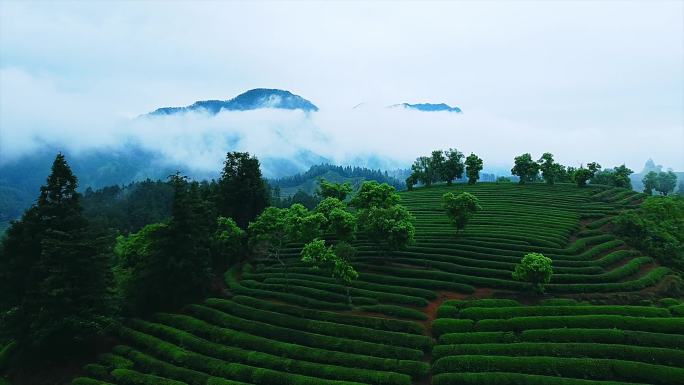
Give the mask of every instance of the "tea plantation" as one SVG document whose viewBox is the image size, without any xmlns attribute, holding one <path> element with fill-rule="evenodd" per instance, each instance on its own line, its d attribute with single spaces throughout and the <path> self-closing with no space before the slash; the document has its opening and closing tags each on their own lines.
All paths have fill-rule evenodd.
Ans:
<svg viewBox="0 0 684 385">
<path fill-rule="evenodd" d="M 310 268 L 299 260 L 300 245 L 289 245 L 282 258 L 286 265 L 266 260 L 232 268 L 226 275 L 226 296 L 191 305 L 178 314 L 157 313 L 148 319 L 128 321 L 118 332 L 119 345 L 84 368 L 84 376 L 72 380 L 74 385 L 106 384 L 135 385 L 158 384 L 225 385 L 248 384 L 282 385 L 403 384 L 684 384 L 684 307 L 676 299 L 638 305 L 610 304 L 609 296 L 634 298 L 659 291 L 668 283 L 670 270 L 655 263 L 606 231 L 611 216 L 623 209 L 637 206 L 644 195 L 627 190 L 557 184 L 553 186 L 484 183 L 475 185 L 436 186 L 402 193 L 402 202 L 416 218 L 416 243 L 404 250 L 383 256 L 364 238 L 354 242 L 359 251 L 352 263 L 361 275 L 352 284 L 349 301 L 346 288 L 323 271 Z M 529 294 L 529 284 L 511 279 L 511 273 L 523 255 L 537 251 L 552 259 L 554 273 L 543 297 Z M 448 191 L 466 191 L 478 196 L 482 209 L 458 235 L 440 207 L 442 194 Z"/>
</svg>

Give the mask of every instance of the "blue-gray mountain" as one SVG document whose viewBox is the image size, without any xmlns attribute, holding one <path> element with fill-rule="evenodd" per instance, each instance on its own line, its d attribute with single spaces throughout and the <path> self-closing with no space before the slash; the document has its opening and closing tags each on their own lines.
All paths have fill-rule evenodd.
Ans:
<svg viewBox="0 0 684 385">
<path fill-rule="evenodd" d="M 403 103 L 395 104 L 390 107 L 402 107 L 410 109 L 414 109 L 419 111 L 430 112 L 444 111 L 451 112 L 460 113 L 463 111 L 458 107 L 454 106 L 454 107 L 448 105 L 444 103 L 435 104 L 429 103 L 421 103 L 415 104 Z"/>
<path fill-rule="evenodd" d="M 307 112 L 318 111 L 318 107 L 309 101 L 286 90 L 272 89 L 253 89 L 239 95 L 233 99 L 227 100 L 214 100 L 198 101 L 189 106 L 181 107 L 166 107 L 160 108 L 148 114 L 153 116 L 166 115 L 171 115 L 189 112 L 206 112 L 213 115 L 218 114 L 221 110 L 236 111 L 242 111 L 266 108 L 288 109 L 293 110 L 298 109 Z"/>
</svg>

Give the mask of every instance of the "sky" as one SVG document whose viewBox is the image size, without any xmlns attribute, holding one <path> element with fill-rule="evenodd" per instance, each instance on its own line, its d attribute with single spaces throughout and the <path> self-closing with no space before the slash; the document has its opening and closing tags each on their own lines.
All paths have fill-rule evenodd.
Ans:
<svg viewBox="0 0 684 385">
<path fill-rule="evenodd" d="M 638 172 L 647 159 L 684 172 L 684 1 L 556 1 L 350 2 L 92 1 L 5 1 L 0 1 L 0 161 L 17 158 L 51 142 L 74 150 L 122 146 L 132 141 L 196 168 L 217 168 L 228 150 L 245 150 L 264 157 L 295 157 L 304 150 L 320 154 L 342 164 L 361 163 L 369 157 L 384 158 L 388 167 L 406 167 L 417 157 L 434 149 L 455 147 L 467 154 L 474 151 L 485 160 L 485 169 L 510 168 L 513 157 L 529 151 L 535 159 L 548 150 L 562 163 L 575 166 L 595 160 L 605 166 L 624 164 Z M 229 99 L 251 88 L 284 88 L 313 102 L 321 109 L 317 113 L 265 110 L 142 120 L 135 117 L 160 107 L 189 105 L 197 100 Z M 460 107 L 464 113 L 431 113 L 385 108 L 400 102 L 446 103 Z"/>
</svg>

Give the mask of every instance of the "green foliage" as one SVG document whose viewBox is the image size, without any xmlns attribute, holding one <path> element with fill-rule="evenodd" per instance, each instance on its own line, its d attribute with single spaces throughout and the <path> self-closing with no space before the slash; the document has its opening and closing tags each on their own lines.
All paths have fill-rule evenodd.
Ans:
<svg viewBox="0 0 684 385">
<path fill-rule="evenodd" d="M 363 209 L 368 209 L 372 207 L 383 208 L 387 208 L 399 204 L 400 198 L 399 194 L 397 194 L 395 188 L 385 183 L 381 184 L 374 181 L 367 181 L 362 184 L 357 193 L 351 201 L 351 205 L 360 210 Z"/>
<path fill-rule="evenodd" d="M 591 178 L 591 184 L 600 184 L 615 187 L 632 189 L 630 177 L 628 176 L 634 172 L 628 168 L 623 163 L 623 165 L 610 169 L 606 169 L 601 171 L 597 171 Z"/>
<path fill-rule="evenodd" d="M 461 179 L 463 175 L 465 166 L 463 162 L 464 155 L 456 149 L 450 149 L 444 152 L 445 161 L 444 162 L 442 172 L 442 179 L 446 181 L 447 185 L 451 185 L 452 181 L 455 179 Z"/>
<path fill-rule="evenodd" d="M 253 252 L 274 258 L 282 264 L 280 257 L 280 253 L 282 249 L 288 242 L 289 230 L 287 220 L 288 209 L 268 207 L 257 217 L 255 221 L 250 223 L 248 228 L 249 240 L 249 245 Z"/>
<path fill-rule="evenodd" d="M 480 176 L 479 174 L 483 167 L 483 160 L 473 153 L 472 153 L 466 158 L 465 162 L 466 170 L 466 174 L 468 178 L 468 184 L 474 184 L 478 181 Z"/>
<path fill-rule="evenodd" d="M 537 178 L 539 170 L 539 165 L 534 161 L 529 153 L 525 153 L 525 154 L 515 157 L 514 162 L 514 166 L 511 170 L 512 175 L 517 175 L 520 179 L 519 183 L 524 184 L 529 182 L 533 182 Z"/>
<path fill-rule="evenodd" d="M 348 210 L 346 205 L 337 198 L 329 197 L 320 202 L 313 212 L 322 214 L 325 220 L 325 226 L 326 231 L 333 233 L 337 239 L 349 241 L 354 239 L 356 230 L 356 216 Z"/>
<path fill-rule="evenodd" d="M 349 286 L 359 275 L 351 264 L 351 258 L 355 252 L 351 245 L 347 243 L 339 243 L 334 251 L 332 246 L 325 246 L 325 241 L 321 239 L 316 239 L 304 245 L 300 254 L 302 262 L 312 265 L 316 269 L 322 268 L 330 272 L 330 275 L 344 284 L 347 290 L 347 302 L 351 305 L 352 299 Z"/>
<path fill-rule="evenodd" d="M 463 192 L 457 195 L 447 191 L 442 197 L 442 206 L 445 210 L 447 216 L 452 224 L 456 226 L 457 232 L 464 229 L 469 220 L 473 217 L 475 213 L 482 209 L 480 205 L 477 197 L 467 192 Z"/>
<path fill-rule="evenodd" d="M 323 177 L 319 181 L 319 185 L 318 189 L 317 194 L 325 199 L 326 198 L 335 198 L 344 201 L 348 195 L 352 192 L 352 187 L 349 182 L 341 183 L 333 183 L 326 181 Z"/>
<path fill-rule="evenodd" d="M 310 264 L 316 268 L 322 268 L 330 271 L 332 277 L 338 279 L 346 285 L 350 285 L 353 280 L 358 278 L 358 274 L 351 264 L 349 258 L 337 253 L 332 246 L 326 246 L 324 240 L 317 239 L 308 243 L 303 247 L 300 255 L 302 262 Z M 354 252 L 349 249 L 350 245 L 346 244 L 347 247 L 343 246 L 339 248 L 340 252 L 346 250 L 346 254 L 351 254 Z"/>
<path fill-rule="evenodd" d="M 684 269 L 684 198 L 675 196 L 667 197 L 648 197 L 638 209 L 622 212 L 614 221 L 614 232 L 623 237 L 628 243 L 641 250 L 646 254 L 655 257 L 660 263 L 680 269 Z"/>
<path fill-rule="evenodd" d="M 533 290 L 539 293 L 544 293 L 544 286 L 550 282 L 553 271 L 551 266 L 552 260 L 539 253 L 528 253 L 521 260 L 520 264 L 516 265 L 515 269 L 512 275 L 514 279 L 531 283 Z"/>
<path fill-rule="evenodd" d="M 82 201 L 85 216 L 92 225 L 104 230 L 115 229 L 124 234 L 138 231 L 146 225 L 152 223 L 168 222 L 171 216 L 171 206 L 173 199 L 173 189 L 171 185 L 163 181 L 153 181 L 148 179 L 140 182 L 134 182 L 126 186 L 121 187 L 117 185 L 105 187 L 97 190 L 87 188 L 84 193 Z M 209 189 L 208 183 L 205 187 Z"/>
<path fill-rule="evenodd" d="M 415 228 L 413 224 L 414 217 L 409 213 L 407 209 L 399 205 L 395 205 L 387 208 L 376 207 L 360 210 L 358 218 L 359 227 L 366 237 L 378 247 L 378 249 L 387 252 L 402 249 L 414 242 Z"/>
<path fill-rule="evenodd" d="M 662 172 L 658 173 L 656 181 L 654 188 L 657 191 L 662 195 L 666 196 L 674 190 L 676 186 L 677 180 L 677 175 L 671 171 L 666 172 Z"/>
<path fill-rule="evenodd" d="M 643 177 L 642 181 L 644 188 L 643 192 L 650 196 L 651 194 L 652 196 L 653 191 L 656 187 L 658 182 L 658 173 L 654 171 L 650 171 Z"/>
<path fill-rule="evenodd" d="M 241 228 L 245 228 L 268 204 L 268 194 L 266 184 L 262 177 L 259 160 L 255 157 L 246 152 L 229 152 L 226 157 L 218 187 L 218 193 L 215 198 L 217 210 L 220 216 L 233 218 Z"/>
<path fill-rule="evenodd" d="M 422 156 L 416 159 L 411 167 L 412 172 L 410 177 L 412 182 L 419 182 L 426 186 L 430 186 L 436 179 L 436 171 L 433 166 L 432 158 L 424 156 Z"/>
<path fill-rule="evenodd" d="M 125 292 L 127 311 L 134 314 L 142 314 L 164 309 L 175 309 L 189 302 L 195 301 L 207 294 L 209 289 L 211 272 L 211 255 L 212 233 L 215 225 L 207 202 L 200 197 L 199 185 L 195 183 L 188 183 L 187 178 L 177 173 L 169 178 L 174 190 L 174 198 L 172 206 L 172 218 L 167 226 L 155 226 L 138 235 L 143 237 L 142 246 L 146 246 L 145 250 L 138 250 L 135 254 L 146 257 L 133 265 Z"/>
<path fill-rule="evenodd" d="M 216 221 L 216 229 L 212 235 L 210 248 L 214 266 L 226 266 L 239 261 L 242 255 L 244 243 L 246 236 L 245 231 L 240 228 L 232 218 L 218 217 Z"/>
<path fill-rule="evenodd" d="M 16 349 L 13 355 L 16 363 L 26 364 L 45 358 L 49 359 L 64 358 L 93 338 L 105 332 L 111 324 L 114 309 L 109 290 L 111 275 L 109 268 L 109 258 L 97 234 L 91 232 L 83 215 L 79 195 L 76 191 L 77 181 L 63 155 L 57 154 L 45 185 L 41 187 L 38 202 L 27 211 L 21 220 L 13 223 L 4 239 L 0 256 L 0 289 L 2 293 L 0 305 L 0 341 L 16 341 Z"/>
<path fill-rule="evenodd" d="M 552 185 L 558 180 L 560 179 L 562 180 L 564 175 L 566 172 L 565 168 L 561 165 L 556 163 L 553 158 L 553 154 L 547 152 L 543 154 L 537 162 L 539 163 L 539 168 L 542 174 L 542 178 L 546 181 L 547 184 Z"/>
<path fill-rule="evenodd" d="M 602 167 L 598 163 L 592 162 L 587 164 L 587 168 L 581 167 L 575 170 L 570 173 L 572 179 L 577 183 L 578 187 L 582 187 L 586 186 L 588 180 L 592 179 L 600 169 Z"/>
</svg>

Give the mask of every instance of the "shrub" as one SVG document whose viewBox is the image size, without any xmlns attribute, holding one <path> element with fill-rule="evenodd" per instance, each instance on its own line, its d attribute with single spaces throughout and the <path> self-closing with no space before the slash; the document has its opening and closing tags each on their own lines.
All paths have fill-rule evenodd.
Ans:
<svg viewBox="0 0 684 385">
<path fill-rule="evenodd" d="M 520 342 L 516 343 L 486 343 L 443 345 L 436 346 L 433 350 L 433 359 L 438 359 L 445 356 L 464 355 L 495 355 L 519 357 L 526 356 L 572 357 L 608 358 L 642 362 L 679 367 L 684 367 L 684 351 L 673 349 L 598 343 L 579 343 L 571 342 L 567 343 L 527 342 Z"/>
<path fill-rule="evenodd" d="M 390 371 L 407 374 L 416 377 L 426 376 L 429 366 L 424 362 L 374 357 L 366 355 L 341 352 L 333 350 L 329 350 L 332 346 L 322 349 L 279 341 L 274 339 L 261 337 L 224 328 L 218 327 L 190 317 L 181 315 L 159 314 L 155 317 L 164 323 L 180 329 L 185 330 L 209 340 L 228 345 L 238 346 L 244 349 L 263 352 L 307 361 L 341 365 L 350 367 Z"/>
<path fill-rule="evenodd" d="M 359 309 L 363 311 L 371 312 L 375 313 L 379 313 L 391 316 L 409 319 L 420 320 L 427 320 L 427 315 L 420 311 L 410 308 L 403 307 L 390 305 L 374 305 L 370 306 L 360 306 Z"/>
<path fill-rule="evenodd" d="M 655 365 L 638 362 L 604 359 L 574 358 L 542 357 L 476 356 L 465 355 L 444 357 L 436 361 L 433 367 L 434 373 L 459 372 L 517 372 L 555 376 L 589 378 L 597 380 L 623 380 L 636 381 L 666 385 L 680 384 L 684 383 L 684 369 L 659 365 Z"/>
<path fill-rule="evenodd" d="M 301 307 L 279 304 L 250 297 L 242 296 L 237 296 L 230 298 L 234 301 L 252 307 L 281 313 L 288 314 L 302 318 L 340 323 L 386 331 L 392 331 L 415 334 L 424 334 L 425 330 L 422 325 L 414 322 L 390 319 L 388 318 L 360 316 L 302 308 Z"/>
<path fill-rule="evenodd" d="M 664 333 L 684 334 L 684 319 L 676 317 L 666 318 L 649 318 L 614 315 L 576 315 L 574 316 L 566 316 L 520 317 L 505 319 L 486 319 L 478 322 L 475 326 L 475 331 L 520 331 L 528 329 L 547 329 L 564 327 L 573 328 L 603 328 L 607 329 L 614 328 L 626 330 L 648 331 Z"/>
<path fill-rule="evenodd" d="M 187 385 L 183 382 L 177 381 L 153 375 L 140 373 L 129 369 L 114 369 L 111 374 L 117 381 L 119 383 L 123 385 Z"/>
<path fill-rule="evenodd" d="M 667 309 L 643 306 L 597 305 L 581 305 L 579 306 L 530 306 L 491 308 L 480 308 L 474 307 L 463 309 L 460 313 L 458 317 L 475 320 L 508 318 L 538 316 L 588 315 L 595 314 L 620 315 L 643 317 L 669 317 L 670 314 Z"/>
<path fill-rule="evenodd" d="M 569 378 L 563 378 L 556 376 L 548 376 L 518 373 L 496 372 L 486 372 L 484 373 L 446 373 L 437 375 L 433 377 L 432 385 L 451 385 L 455 384 L 464 385 L 628 385 L 628 383 L 608 381 L 597 382 L 592 380 Z"/>
<path fill-rule="evenodd" d="M 434 320 L 432 326 L 433 334 L 437 337 L 443 334 L 447 333 L 464 332 L 472 330 L 474 322 L 472 320 L 458 319 L 453 319 L 442 318 Z"/>
<path fill-rule="evenodd" d="M 226 327 L 277 340 L 326 349 L 332 349 L 345 352 L 368 355 L 379 357 L 414 360 L 420 360 L 424 354 L 419 350 L 402 347 L 385 345 L 362 341 L 351 341 L 346 339 L 305 332 L 273 325 L 262 322 L 241 319 L 211 308 L 197 305 L 190 305 L 187 310 L 192 314 L 208 322 L 219 326 Z"/>
<path fill-rule="evenodd" d="M 324 321 L 311 320 L 280 313 L 252 308 L 230 301 L 212 298 L 205 301 L 207 305 L 242 318 L 249 319 L 293 329 L 342 338 L 347 338 L 379 343 L 385 343 L 419 349 L 428 349 L 431 345 L 430 339 L 426 336 L 376 330 Z M 416 310 L 407 308 L 382 305 L 391 309 L 412 310 Z"/>
</svg>

